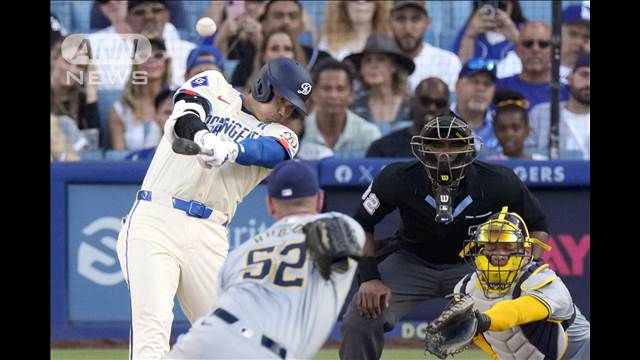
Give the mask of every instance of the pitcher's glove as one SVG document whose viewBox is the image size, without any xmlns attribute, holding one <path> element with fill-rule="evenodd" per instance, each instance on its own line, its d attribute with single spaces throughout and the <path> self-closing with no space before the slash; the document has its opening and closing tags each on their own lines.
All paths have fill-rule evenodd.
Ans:
<svg viewBox="0 0 640 360">
<path fill-rule="evenodd" d="M 467 295 L 463 295 L 458 301 L 455 301 L 434 320 L 428 326 L 426 330 L 425 347 L 427 351 L 441 359 L 445 359 L 448 355 L 452 355 L 464 351 L 468 346 L 476 335 L 487 330 L 490 325 L 490 318 L 486 315 L 481 313 L 473 308 L 474 303 L 471 297 Z"/>
<path fill-rule="evenodd" d="M 303 226 L 303 231 L 306 235 L 306 246 L 313 258 L 314 263 L 321 275 L 325 280 L 329 280 L 332 270 L 336 269 L 341 270 L 346 270 L 348 266 L 347 259 L 349 257 L 359 260 L 362 254 L 362 248 L 356 240 L 353 229 L 345 219 L 338 217 L 327 217 L 318 219 Z"/>
</svg>

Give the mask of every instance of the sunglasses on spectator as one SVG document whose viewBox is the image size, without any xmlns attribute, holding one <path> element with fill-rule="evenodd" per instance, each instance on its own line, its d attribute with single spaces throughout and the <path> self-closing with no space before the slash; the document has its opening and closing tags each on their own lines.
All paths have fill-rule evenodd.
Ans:
<svg viewBox="0 0 640 360">
<path fill-rule="evenodd" d="M 152 53 L 150 58 L 152 58 L 158 60 L 162 60 L 166 58 L 167 56 L 167 55 L 166 51 L 161 50 L 157 50 Z"/>
<path fill-rule="evenodd" d="M 418 97 L 418 99 L 423 107 L 428 107 L 434 104 L 438 108 L 444 108 L 448 106 L 448 102 L 447 99 L 437 98 L 433 98 L 426 96 L 420 96 L 422 97 Z"/>
<path fill-rule="evenodd" d="M 523 40 L 525 41 L 521 41 L 522 46 L 528 49 L 532 48 L 535 42 L 538 44 L 539 48 L 544 49 L 550 46 L 550 41 L 548 40 Z"/>
<path fill-rule="evenodd" d="M 154 15 L 160 14 L 161 12 L 165 10 L 165 7 L 161 5 L 156 5 L 158 6 L 144 7 L 140 7 L 132 11 L 132 15 L 136 16 L 141 17 L 147 14 L 148 13 L 150 13 Z"/>
<path fill-rule="evenodd" d="M 467 64 L 466 66 L 470 69 L 475 70 L 485 69 L 489 71 L 491 71 L 496 67 L 496 63 L 494 61 L 482 59 L 483 58 L 475 58 L 477 59 L 470 60 Z"/>
<path fill-rule="evenodd" d="M 159 60 L 163 60 L 167 58 L 167 54 L 166 51 L 161 50 L 157 50 L 151 53 L 151 54 L 147 60 L 154 59 Z M 143 55 L 140 53 L 136 53 L 136 59 L 141 62 L 144 60 Z"/>
</svg>

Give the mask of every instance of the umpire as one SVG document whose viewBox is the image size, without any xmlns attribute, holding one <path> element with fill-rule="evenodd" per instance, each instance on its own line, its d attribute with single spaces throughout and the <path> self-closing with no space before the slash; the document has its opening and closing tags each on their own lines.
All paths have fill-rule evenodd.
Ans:
<svg viewBox="0 0 640 360">
<path fill-rule="evenodd" d="M 426 124 L 420 134 L 412 138 L 412 151 L 417 160 L 390 164 L 383 169 L 363 195 L 363 200 L 354 217 L 364 228 L 366 236 L 364 256 L 359 265 L 359 290 L 350 303 L 342 324 L 342 341 L 339 354 L 341 359 L 380 359 L 384 345 L 384 332 L 392 330 L 396 322 L 425 300 L 443 297 L 452 292 L 455 284 L 466 274 L 473 271 L 460 256 L 464 240 L 468 239 L 475 229 L 504 206 L 521 215 L 529 226 L 530 235 L 546 243 L 548 236 L 547 223 L 539 202 L 510 168 L 474 160 L 477 155 L 475 146 L 480 139 L 475 137 L 467 123 L 452 112 L 434 118 Z M 396 234 L 399 246 L 378 265 L 375 255 L 374 226 L 396 208 L 400 209 L 401 225 Z"/>
</svg>

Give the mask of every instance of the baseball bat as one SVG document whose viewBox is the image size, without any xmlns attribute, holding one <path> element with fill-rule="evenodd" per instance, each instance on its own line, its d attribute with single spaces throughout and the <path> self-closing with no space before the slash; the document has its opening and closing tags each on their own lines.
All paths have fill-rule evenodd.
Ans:
<svg viewBox="0 0 640 360">
<path fill-rule="evenodd" d="M 175 153 L 185 155 L 196 155 L 201 154 L 212 155 L 213 152 L 202 148 L 195 142 L 186 138 L 182 138 L 178 137 L 172 144 L 172 149 Z"/>
</svg>

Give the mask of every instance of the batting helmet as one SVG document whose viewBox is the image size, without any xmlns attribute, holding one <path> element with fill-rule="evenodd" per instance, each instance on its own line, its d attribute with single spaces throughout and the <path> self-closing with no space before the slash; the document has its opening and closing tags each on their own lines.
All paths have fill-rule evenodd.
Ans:
<svg viewBox="0 0 640 360">
<path fill-rule="evenodd" d="M 274 92 L 295 106 L 298 111 L 307 114 L 306 102 L 310 95 L 312 88 L 310 75 L 306 68 L 294 60 L 286 58 L 279 58 L 267 62 L 261 69 L 251 87 L 251 94 L 253 98 L 260 102 L 268 102 L 273 98 Z"/>
</svg>

